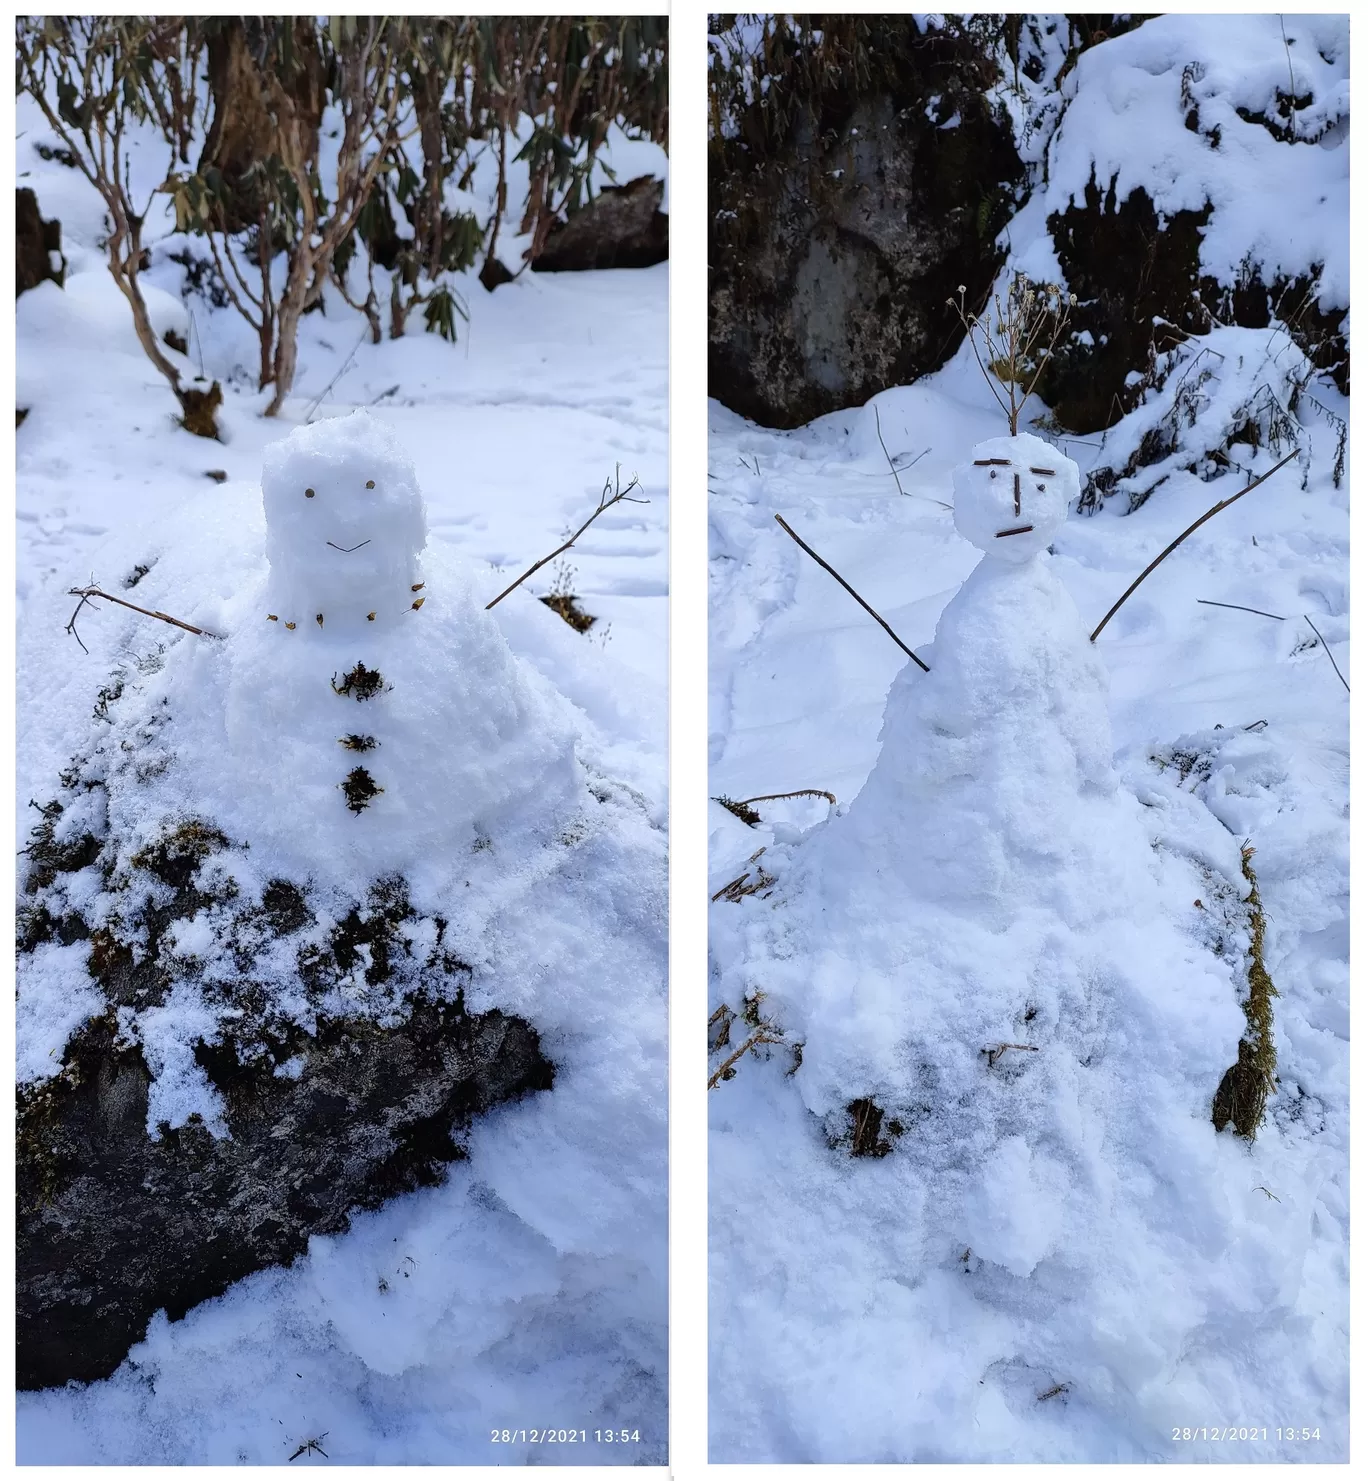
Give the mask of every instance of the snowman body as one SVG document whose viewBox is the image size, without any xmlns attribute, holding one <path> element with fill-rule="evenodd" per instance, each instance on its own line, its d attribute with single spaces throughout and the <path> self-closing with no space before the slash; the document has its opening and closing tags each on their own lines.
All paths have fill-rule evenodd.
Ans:
<svg viewBox="0 0 1368 1481">
<path fill-rule="evenodd" d="M 470 573 L 454 561 L 424 560 L 426 514 L 413 465 L 385 427 L 364 412 L 298 429 L 268 451 L 262 486 L 269 572 L 228 639 L 226 676 L 220 671 L 225 746 L 201 781 L 208 794 L 250 795 L 258 800 L 255 847 L 283 871 L 301 871 L 318 881 L 451 866 L 455 857 L 518 833 L 552 833 L 580 808 L 583 788 L 575 757 L 575 733 L 564 701 L 511 653 L 499 628 L 475 597 Z"/>
<path fill-rule="evenodd" d="M 797 917 L 781 908 L 763 965 L 748 968 L 804 1051 L 794 1082 L 831 1137 L 841 1136 L 852 1102 L 870 1100 L 903 1132 L 893 1150 L 916 1168 L 924 1258 L 934 1265 L 967 1249 L 1021 1278 L 1120 1211 L 1108 1137 L 1120 1106 L 1128 1109 L 1120 1140 L 1209 1176 L 1221 1155 L 1210 1125 L 1209 1101 L 1243 1029 L 1230 969 L 1174 920 L 1175 900 L 1195 894 L 1189 865 L 1156 854 L 1138 800 L 1120 784 L 1113 767 L 1105 672 L 1046 553 L 1078 489 L 1077 468 L 1041 439 L 1022 435 L 983 442 L 955 473 L 955 526 L 984 556 L 942 613 L 925 672 L 910 662 L 895 680 L 886 706 L 877 763 L 851 806 L 794 847 L 781 892 Z M 1144 1043 L 1145 1053 L 1131 1060 L 1124 1046 Z"/>
<path fill-rule="evenodd" d="M 1077 609 L 1045 556 L 1078 490 L 1078 468 L 1038 437 L 1020 436 L 985 441 L 955 473 L 955 526 L 984 556 L 943 612 L 929 657 L 930 674 L 909 663 L 895 681 L 887 703 L 875 770 L 831 836 L 895 872 L 916 896 L 999 916 L 1030 901 L 1048 899 L 1069 914 L 1078 906 L 1063 877 L 1081 872 L 1105 880 L 1118 826 L 1126 827 L 1117 810 L 1105 671 L 1084 634 Z"/>
</svg>

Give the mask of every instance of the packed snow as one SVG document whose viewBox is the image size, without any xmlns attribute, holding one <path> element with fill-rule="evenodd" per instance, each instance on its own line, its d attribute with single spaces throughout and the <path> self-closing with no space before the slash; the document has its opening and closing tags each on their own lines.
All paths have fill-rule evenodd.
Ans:
<svg viewBox="0 0 1368 1481">
<path fill-rule="evenodd" d="M 1348 1458 L 1348 728 L 1347 403 L 1276 325 L 1262 331 L 1220 327 L 1176 349 L 1134 412 L 1103 436 L 1050 433 L 1033 398 L 1013 439 L 966 345 L 941 372 L 790 433 L 767 431 L 713 405 L 710 432 L 711 597 L 710 792 L 753 811 L 711 804 L 710 1453 L 713 1462 L 1341 1461 Z M 1084 53 L 1051 112 L 1044 88 L 1020 83 L 1018 133 L 1050 171 L 1004 234 L 1005 269 L 1060 282 L 1044 218 L 1090 178 L 1121 170 L 1167 210 L 1184 206 L 1186 150 L 1220 186 L 1202 263 L 1223 280 L 1240 269 L 1237 239 L 1270 275 L 1326 264 L 1321 297 L 1343 306 L 1346 155 L 1332 126 L 1297 148 L 1307 205 L 1294 221 L 1280 196 L 1240 184 L 1268 131 L 1235 111 L 1268 108 L 1288 69 L 1277 17 L 1256 17 L 1220 66 L 1210 18 L 1164 17 Z M 1244 1034 L 1255 917 L 1248 868 L 1258 877 L 1279 1076 L 1253 1143 L 1212 1127 L 1212 1102 Z M 1286 17 L 1298 87 L 1333 113 L 1346 57 L 1337 26 Z M 1094 643 L 1088 636 L 1130 583 L 1183 529 L 1295 448 L 1299 457 L 1187 539 L 1127 600 Z M 1196 88 L 1204 128 L 1225 108 L 1235 163 L 1183 126 L 1182 88 Z M 856 588 L 930 671 L 921 669 L 775 521 L 776 515 Z M 1173 451 L 1079 501 L 1097 469 L 1120 471 L 1156 428 Z M 1224 469 L 1206 455 L 1249 421 L 1262 444 Z M 1239 71 L 1233 58 L 1251 47 L 1283 68 Z"/>
<path fill-rule="evenodd" d="M 17 1439 L 23 1463 L 318 1463 L 317 1438 L 332 1464 L 663 1462 L 665 1450 L 665 788 L 666 270 L 523 276 L 489 296 L 472 277 L 459 285 L 472 317 L 456 346 L 417 332 L 375 346 L 333 292 L 301 328 L 300 378 L 280 420 L 264 421 L 247 327 L 194 293 L 170 236 L 156 243 L 148 290 L 158 330 L 177 328 L 225 388 L 221 444 L 174 427 L 175 402 L 137 345 L 127 310 L 102 261 L 98 204 L 86 185 L 33 147 L 45 139 L 21 99 L 20 179 L 62 223 L 68 280 L 27 292 L 17 303 L 19 404 L 29 411 L 18 437 L 20 798 L 46 802 L 73 756 L 107 780 L 90 799 L 126 859 L 171 819 L 209 816 L 236 846 L 212 860 L 229 885 L 249 893 L 275 875 L 303 878 L 336 915 L 381 875 L 403 874 L 420 915 L 457 902 L 450 944 L 474 970 L 467 1005 L 525 1015 L 557 1069 L 554 1089 L 487 1114 L 443 1186 L 395 1199 L 285 1269 L 259 1272 L 173 1324 L 161 1317 L 111 1380 L 20 1396 Z M 220 1029 L 217 1005 L 188 987 L 122 1024 L 155 1075 L 148 1134 L 197 1114 L 220 1135 L 213 1092 L 189 1047 Z M 51 1074 L 69 1032 L 102 1006 L 85 975 L 83 949 L 50 944 L 29 967 L 18 1005 L 20 1080 Z M 641 478 L 640 502 L 617 504 L 593 524 L 560 571 L 596 624 L 576 633 L 541 601 L 558 573 L 548 567 L 486 613 L 488 601 L 583 522 L 618 467 Z M 209 908 L 179 927 L 175 950 L 203 977 L 224 950 L 222 923 Z M 77 601 L 67 589 L 91 583 L 204 631 L 199 635 L 97 600 L 64 632 Z M 383 1019 L 396 1006 L 356 974 L 336 1006 Z M 98 870 L 69 877 L 73 906 L 98 909 Z M 663 152 L 622 140 L 626 163 L 664 174 Z M 282 971 L 277 1010 L 307 1021 Z M 381 676 L 374 693 L 347 684 L 356 667 Z M 69 807 L 62 828 L 91 823 Z"/>
</svg>

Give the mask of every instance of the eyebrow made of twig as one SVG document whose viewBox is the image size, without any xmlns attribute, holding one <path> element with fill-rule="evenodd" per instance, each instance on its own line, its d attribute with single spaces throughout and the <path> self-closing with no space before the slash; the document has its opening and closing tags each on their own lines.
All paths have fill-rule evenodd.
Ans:
<svg viewBox="0 0 1368 1481">
<path fill-rule="evenodd" d="M 1011 461 L 1008 459 L 991 458 L 993 459 L 975 460 L 974 466 L 1011 466 Z"/>
<path fill-rule="evenodd" d="M 1047 476 L 1054 476 L 1055 470 L 1032 467 L 1029 472 L 1036 475 Z"/>
</svg>

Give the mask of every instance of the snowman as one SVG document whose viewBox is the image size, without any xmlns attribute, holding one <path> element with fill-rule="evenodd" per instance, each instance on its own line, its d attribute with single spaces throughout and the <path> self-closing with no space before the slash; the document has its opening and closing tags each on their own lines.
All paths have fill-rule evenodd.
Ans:
<svg viewBox="0 0 1368 1481">
<path fill-rule="evenodd" d="M 954 473 L 956 528 L 983 556 L 941 615 L 934 644 L 923 652 L 929 674 L 909 663 L 895 681 L 886 706 L 879 758 L 867 784 L 833 831 L 871 860 L 907 861 L 906 885 L 921 894 L 1006 917 L 1013 904 L 1049 896 L 1065 914 L 1087 909 L 1094 892 L 1077 897 L 1060 887 L 1060 874 L 1090 873 L 1101 888 L 1112 877 L 1117 808 L 1105 673 L 1070 597 L 1048 562 L 1047 551 L 1079 489 L 1078 466 L 1036 436 L 1020 435 L 983 441 Z"/>
<path fill-rule="evenodd" d="M 259 801 L 256 836 L 313 876 L 367 866 L 373 873 L 406 868 L 437 851 L 464 851 L 502 835 L 533 811 L 547 827 L 576 810 L 582 790 L 565 703 L 512 655 L 493 617 L 476 600 L 470 573 L 453 566 L 434 581 L 424 569 L 426 514 L 413 465 L 383 423 L 362 411 L 299 429 L 267 449 L 262 486 L 269 573 L 230 638 L 225 705 L 227 789 Z"/>
<path fill-rule="evenodd" d="M 1040 1391 L 1064 1379 L 1101 1402 L 1168 1381 L 1207 1304 L 1230 1309 L 1232 1281 L 1285 1306 L 1296 1279 L 1260 1226 L 1270 1219 L 1249 1157 L 1298 1209 L 1274 1208 L 1277 1219 L 1305 1218 L 1310 1200 L 1273 1141 L 1254 1150 L 1212 1130 L 1211 1099 L 1245 1027 L 1239 1001 L 1245 941 L 1237 927 L 1218 955 L 1209 926 L 1219 898 L 1237 921 L 1242 891 L 1236 842 L 1214 839 L 1204 866 L 1162 846 L 1143 805 L 1114 772 L 1105 672 L 1048 554 L 1079 486 L 1078 468 L 1044 440 L 1023 434 L 983 441 L 954 473 L 956 528 L 983 556 L 943 611 L 932 643 L 896 677 L 886 704 L 878 759 L 850 808 L 766 853 L 773 891 L 716 907 L 735 956 L 721 963 L 728 993 L 760 994 L 767 1020 L 800 1048 L 787 1078 L 836 1150 L 889 1159 L 882 1170 L 840 1177 L 840 1197 L 862 1198 L 872 1263 L 896 1250 L 885 1276 L 907 1288 L 908 1342 L 943 1328 L 938 1304 L 951 1289 L 1003 1337 L 993 1361 L 1036 1372 Z M 966 1425 L 982 1392 L 980 1367 L 954 1401 Z M 1153 1289 L 1181 1291 L 1173 1307 L 1154 1307 Z"/>
</svg>

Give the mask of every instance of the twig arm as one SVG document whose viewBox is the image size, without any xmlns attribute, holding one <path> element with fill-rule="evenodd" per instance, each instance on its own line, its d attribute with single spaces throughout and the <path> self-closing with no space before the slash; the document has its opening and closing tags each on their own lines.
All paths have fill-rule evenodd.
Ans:
<svg viewBox="0 0 1368 1481">
<path fill-rule="evenodd" d="M 1217 503 L 1186 529 L 1163 550 L 1136 578 L 1109 610 L 1090 635 L 1090 642 L 1094 642 L 1118 610 L 1155 568 L 1189 536 L 1207 521 L 1257 487 L 1298 456 L 1298 450 L 1294 450 L 1267 472 L 1230 497 Z"/>
<path fill-rule="evenodd" d="M 68 594 L 79 597 L 80 601 L 65 630 L 77 639 L 84 651 L 88 651 L 74 626 L 83 608 L 94 598 L 100 598 L 161 621 L 196 635 L 217 639 L 218 635 L 183 621 L 159 610 L 148 609 L 106 592 L 97 586 L 92 585 L 84 588 L 71 588 Z"/>
<path fill-rule="evenodd" d="M 903 641 L 885 620 L 854 589 L 843 577 L 798 536 L 779 514 L 775 514 L 775 520 L 788 535 L 825 570 L 872 616 L 902 650 L 925 672 L 930 672 L 929 668 Z"/>
</svg>

